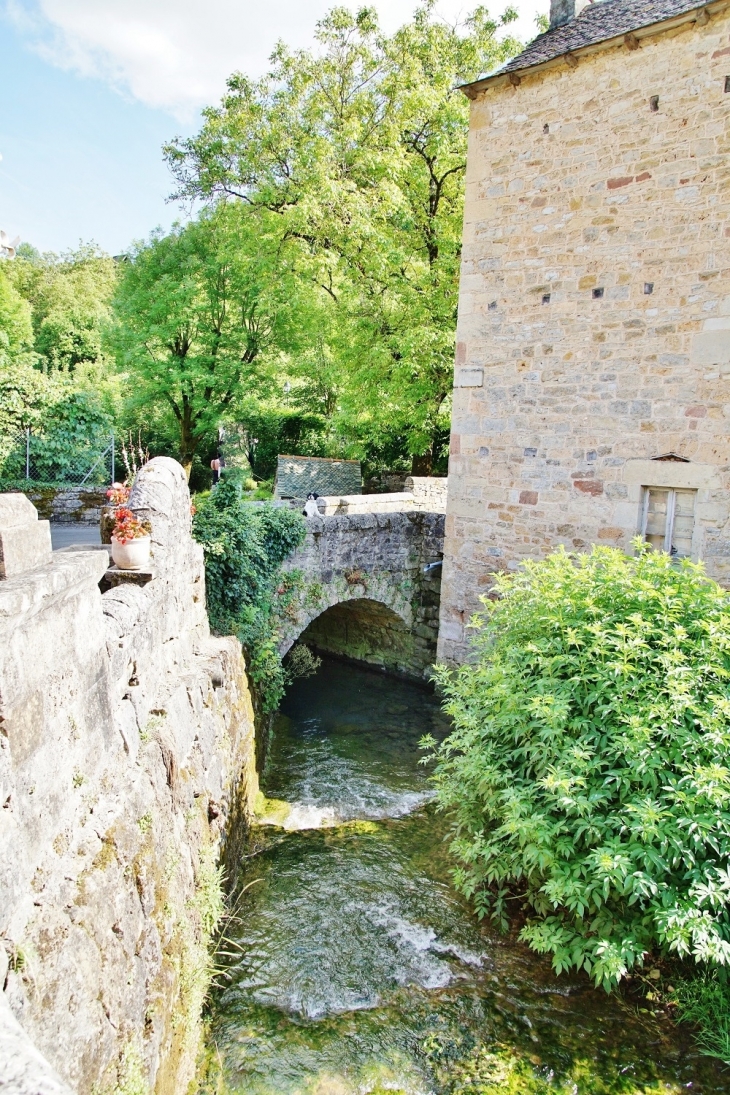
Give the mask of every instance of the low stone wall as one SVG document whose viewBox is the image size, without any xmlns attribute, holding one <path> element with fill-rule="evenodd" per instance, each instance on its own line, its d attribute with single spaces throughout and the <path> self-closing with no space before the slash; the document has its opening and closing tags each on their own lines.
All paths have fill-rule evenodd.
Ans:
<svg viewBox="0 0 730 1095">
<path fill-rule="evenodd" d="M 185 1092 L 193 1074 L 198 1044 L 200 1008 L 207 983 L 207 928 L 219 894 L 216 864 L 232 809 L 245 811 L 256 791 L 253 718 L 241 649 L 236 639 L 211 639 L 205 612 L 203 556 L 190 534 L 190 502 L 183 469 L 172 460 L 157 457 L 138 473 L 129 506 L 153 524 L 153 578 L 147 585 L 121 584 L 101 595 L 98 583 L 107 565 L 106 552 L 61 552 L 33 569 L 0 582 L 0 986 L 0 1088 L 10 1094 L 72 1091 L 85 1095 L 151 1090 L 166 1095 Z"/>
<path fill-rule="evenodd" d="M 446 513 L 448 482 L 446 478 L 424 477 L 407 477 L 405 491 L 393 493 L 383 493 L 366 495 L 332 496 L 323 496 L 318 499 L 318 507 L 323 516 L 342 514 L 384 513 L 406 512 L 415 510 L 438 513 Z"/>
<path fill-rule="evenodd" d="M 448 477 L 421 477 L 409 476 L 405 482 L 405 491 L 413 494 L 415 508 L 433 512 L 445 513 L 447 508 L 448 486 Z"/>
<path fill-rule="evenodd" d="M 318 507 L 322 516 L 329 516 L 347 514 L 353 514 L 401 512 L 416 509 L 414 495 L 407 493 L 395 493 L 393 494 L 355 495 L 343 496 L 323 496 L 318 499 Z"/>
<path fill-rule="evenodd" d="M 22 492 L 30 499 L 42 519 L 60 523 L 79 523 L 89 525 L 99 525 L 102 507 L 107 504 L 106 487 L 38 488 L 30 487 Z"/>
</svg>

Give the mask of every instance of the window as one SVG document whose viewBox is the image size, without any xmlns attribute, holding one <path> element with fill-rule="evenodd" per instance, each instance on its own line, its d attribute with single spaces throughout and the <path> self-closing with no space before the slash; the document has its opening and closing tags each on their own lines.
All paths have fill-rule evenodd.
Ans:
<svg viewBox="0 0 730 1095">
<path fill-rule="evenodd" d="M 645 487 L 644 492 L 641 535 L 657 550 L 663 550 L 678 558 L 691 556 L 696 495 L 696 490 Z"/>
</svg>

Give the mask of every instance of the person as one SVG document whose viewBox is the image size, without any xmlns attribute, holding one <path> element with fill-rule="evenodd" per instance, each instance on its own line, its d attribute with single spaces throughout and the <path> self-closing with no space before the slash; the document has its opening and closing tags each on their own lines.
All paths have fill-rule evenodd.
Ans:
<svg viewBox="0 0 730 1095">
<path fill-rule="evenodd" d="M 304 516 L 309 517 L 320 516 L 320 512 L 317 503 L 318 493 L 310 492 L 307 496 L 303 513 Z"/>
<path fill-rule="evenodd" d="M 225 460 L 222 452 L 219 448 L 217 457 L 211 460 L 210 465 L 213 472 L 213 483 L 216 484 L 220 481 L 222 472 L 225 468 Z"/>
</svg>

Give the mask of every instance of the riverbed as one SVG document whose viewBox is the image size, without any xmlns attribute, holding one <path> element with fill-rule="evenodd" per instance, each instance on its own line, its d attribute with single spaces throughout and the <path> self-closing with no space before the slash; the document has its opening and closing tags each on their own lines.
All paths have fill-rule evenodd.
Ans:
<svg viewBox="0 0 730 1095">
<path fill-rule="evenodd" d="M 730 1091 L 730 1073 L 692 1050 L 686 1035 L 636 993 L 606 995 L 581 975 L 556 977 L 547 961 L 477 919 L 451 885 L 446 820 L 435 810 L 418 742 L 425 733 L 441 738 L 449 729 L 435 696 L 416 686 L 328 659 L 314 677 L 294 683 L 281 706 L 261 783 L 267 797 L 288 804 L 271 824 L 255 829 L 237 881 L 238 900 L 221 944 L 210 1022 L 210 1058 L 218 1075 L 213 1090 L 250 1095 L 361 1095 L 394 1092 L 408 1095 L 481 1095 L 493 1092 L 567 1095 L 701 1092 L 707 1095 Z"/>
</svg>

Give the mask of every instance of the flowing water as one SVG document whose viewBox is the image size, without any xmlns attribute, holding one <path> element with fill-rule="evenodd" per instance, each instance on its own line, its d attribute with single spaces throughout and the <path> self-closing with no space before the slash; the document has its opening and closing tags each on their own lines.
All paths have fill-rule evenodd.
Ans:
<svg viewBox="0 0 730 1095">
<path fill-rule="evenodd" d="M 644 1000 L 597 992 L 582 976 L 555 977 L 547 961 L 478 922 L 450 884 L 444 820 L 434 809 L 417 743 L 425 732 L 441 737 L 448 729 L 435 698 L 417 687 L 328 660 L 315 677 L 294 684 L 282 705 L 262 783 L 266 795 L 289 804 L 274 811 L 280 825 L 255 829 L 239 881 L 245 889 L 221 947 L 222 976 L 213 1000 L 211 1052 L 221 1071 L 213 1090 L 260 1095 L 350 1095 L 388 1091 L 417 1095 L 509 1093 L 589 1093 L 702 1092 L 706 1095 L 730 1091 L 728 1073 L 689 1050 L 686 1039 L 663 1017 L 655 1017 Z"/>
</svg>

